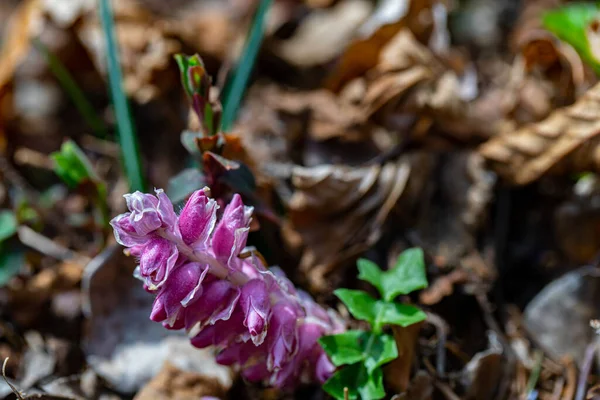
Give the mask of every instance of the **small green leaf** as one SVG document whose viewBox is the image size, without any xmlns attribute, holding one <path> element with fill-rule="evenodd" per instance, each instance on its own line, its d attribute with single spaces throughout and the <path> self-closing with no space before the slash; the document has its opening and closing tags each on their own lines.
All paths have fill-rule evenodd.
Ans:
<svg viewBox="0 0 600 400">
<path fill-rule="evenodd" d="M 365 359 L 365 355 L 363 352 L 365 343 L 361 343 L 361 340 L 365 339 L 366 332 L 357 330 L 351 330 L 340 334 L 320 337 L 319 343 L 330 358 L 332 362 L 335 366 L 339 366 L 347 364 L 352 364 Z"/>
<path fill-rule="evenodd" d="M 16 233 L 18 224 L 15 215 L 12 211 L 8 210 L 2 210 L 0 213 L 0 242 L 4 241 Z"/>
<path fill-rule="evenodd" d="M 21 269 L 23 265 L 25 260 L 23 251 L 19 248 L 15 248 L 4 245 L 0 246 L 0 287 L 5 285 L 11 278 L 18 274 Z"/>
<path fill-rule="evenodd" d="M 596 2 L 581 2 L 569 4 L 548 12 L 543 15 L 542 20 L 544 27 L 562 40 L 570 44 L 590 66 L 592 66 L 596 73 L 600 73 L 600 62 L 592 50 L 588 38 L 588 31 L 591 23 L 599 18 L 600 10 L 600 5 Z"/>
<path fill-rule="evenodd" d="M 365 400 L 370 399 L 377 400 L 385 397 L 385 392 L 383 384 L 383 373 L 381 369 L 377 368 L 370 374 L 366 374 L 366 379 L 360 379 L 359 382 L 358 391 L 362 399 Z"/>
<path fill-rule="evenodd" d="M 389 362 L 398 357 L 398 352 L 395 340 L 391 335 L 383 334 L 367 333 L 364 339 L 366 339 L 370 347 L 364 349 L 366 356 L 364 363 L 369 373 L 373 373 L 375 369 Z"/>
<path fill-rule="evenodd" d="M 78 147 L 76 143 L 71 140 L 68 140 L 63 143 L 59 152 L 55 152 L 50 155 L 55 162 L 55 172 L 69 187 L 75 187 L 87 180 L 98 180 L 97 176 L 89 160 L 83 151 Z"/>
<path fill-rule="evenodd" d="M 348 387 L 348 399 L 355 400 L 360 397 L 364 400 L 377 400 L 382 398 L 386 395 L 383 386 L 383 375 L 381 369 L 377 369 L 370 375 L 363 364 L 358 363 L 343 368 L 338 371 L 323 385 L 323 389 L 329 394 L 339 400 L 344 400 L 344 389 Z"/>
<path fill-rule="evenodd" d="M 378 307 L 378 301 L 363 291 L 347 289 L 338 289 L 333 292 L 346 306 L 351 314 L 357 319 L 369 322 L 373 326 L 375 326 L 376 322 Z"/>
<path fill-rule="evenodd" d="M 412 248 L 406 250 L 400 254 L 394 267 L 390 270 L 384 273 L 383 284 L 385 293 L 383 296 L 384 300 L 391 301 L 399 295 L 411 293 L 416 290 L 426 288 L 428 284 L 425 271 L 425 265 L 423 251 L 419 248 Z"/>
<path fill-rule="evenodd" d="M 394 267 L 386 272 L 382 271 L 376 264 L 369 260 L 363 259 L 358 259 L 357 264 L 359 271 L 359 278 L 370 283 L 377 288 L 384 300 L 391 301 L 397 296 L 401 294 L 407 294 L 413 291 L 427 287 L 424 258 L 422 250 L 418 248 L 408 249 L 401 253 Z"/>
<path fill-rule="evenodd" d="M 169 179 L 167 190 L 167 193 L 172 202 L 175 204 L 182 202 L 193 192 L 206 186 L 205 176 L 196 168 L 188 168 L 183 170 L 176 175 Z"/>
<path fill-rule="evenodd" d="M 359 272 L 358 278 L 365 281 L 370 283 L 377 288 L 383 298 L 385 294 L 383 279 L 384 274 L 377 264 L 369 260 L 361 258 L 357 260 L 357 265 Z"/>
<path fill-rule="evenodd" d="M 416 323 L 425 320 L 427 316 L 422 310 L 414 306 L 397 303 L 381 302 L 380 307 L 380 312 L 378 315 L 378 321 L 382 324 L 393 324 L 405 327 Z"/>
<path fill-rule="evenodd" d="M 332 361 L 334 365 L 339 366 L 363 361 L 369 373 L 380 366 L 396 358 L 398 355 L 396 344 L 394 338 L 389 335 L 355 330 L 351 330 L 341 334 L 322 337 L 319 342 Z"/>
</svg>

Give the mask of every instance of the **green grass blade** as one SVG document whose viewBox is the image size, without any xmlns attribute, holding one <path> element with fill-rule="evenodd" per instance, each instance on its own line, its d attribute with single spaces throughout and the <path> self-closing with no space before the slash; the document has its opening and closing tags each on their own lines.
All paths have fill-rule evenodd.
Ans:
<svg viewBox="0 0 600 400">
<path fill-rule="evenodd" d="M 97 114 L 92 105 L 88 100 L 83 92 L 68 70 L 63 64 L 38 38 L 33 38 L 32 43 L 37 50 L 42 53 L 46 60 L 50 69 L 77 109 L 86 122 L 98 137 L 106 138 L 108 130 L 101 118 Z"/>
<path fill-rule="evenodd" d="M 100 0 L 99 4 L 100 14 L 106 47 L 108 76 L 110 85 L 110 90 L 115 112 L 118 127 L 120 148 L 124 166 L 125 172 L 129 182 L 130 190 L 134 191 L 137 190 L 144 191 L 145 185 L 142 172 L 141 157 L 139 151 L 139 147 L 126 96 L 123 89 L 122 82 L 122 72 L 120 67 L 118 47 L 116 42 L 113 19 L 113 15 L 110 3 L 110 0 Z"/>
<path fill-rule="evenodd" d="M 273 0 L 261 0 L 256 11 L 245 47 L 234 71 L 225 86 L 222 100 L 223 108 L 222 123 L 221 127 L 223 132 L 228 132 L 231 128 L 236 118 L 249 78 L 254 66 L 262 41 L 264 34 L 264 23 L 267 12 Z"/>
</svg>

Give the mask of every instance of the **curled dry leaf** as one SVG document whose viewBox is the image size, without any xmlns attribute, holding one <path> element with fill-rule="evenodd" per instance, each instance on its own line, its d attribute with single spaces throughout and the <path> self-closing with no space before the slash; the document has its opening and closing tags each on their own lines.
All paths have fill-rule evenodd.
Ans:
<svg viewBox="0 0 600 400">
<path fill-rule="evenodd" d="M 597 84 L 573 105 L 555 111 L 547 118 L 537 123 L 529 124 L 515 131 L 507 131 L 482 145 L 478 150 L 490 162 L 493 169 L 505 179 L 514 184 L 521 185 L 530 183 L 547 174 L 577 173 L 590 170 L 595 171 L 600 170 L 600 139 L 598 135 L 600 131 L 600 84 Z"/>
<path fill-rule="evenodd" d="M 423 131 L 428 131 L 434 122 L 448 130 L 463 136 L 468 136 L 475 128 L 475 124 L 464 123 L 466 117 L 471 118 L 464 96 L 464 85 L 455 72 L 447 67 L 425 46 L 418 42 L 409 29 L 401 29 L 378 50 L 377 64 L 365 75 L 348 82 L 337 95 L 328 90 L 322 89 L 305 92 L 295 92 L 272 88 L 265 90 L 266 94 L 262 99 L 272 108 L 286 115 L 291 115 L 307 119 L 306 128 L 310 137 L 315 140 L 322 141 L 338 137 L 345 140 L 356 141 L 365 140 L 372 132 L 374 123 L 389 125 L 389 120 L 397 119 L 403 115 L 411 115 L 417 120 L 413 125 L 423 127 L 415 129 L 416 135 Z M 399 126 L 391 126 L 392 130 L 400 130 Z"/>
<path fill-rule="evenodd" d="M 419 335 L 423 322 L 406 327 L 392 326 L 393 335 L 398 349 L 398 357 L 385 366 L 385 376 L 387 384 L 397 392 L 405 392 L 409 387 L 412 369 L 418 342 Z"/>
<path fill-rule="evenodd" d="M 308 278 L 313 290 L 318 291 L 328 290 L 333 284 L 330 274 L 337 267 L 357 256 L 376 242 L 380 236 L 383 224 L 402 194 L 408 182 L 411 169 L 410 160 L 404 159 L 398 162 L 355 168 L 333 165 L 323 165 L 311 168 L 295 167 L 292 173 L 292 181 L 295 191 L 288 203 L 290 214 L 290 223 L 285 236 L 289 244 L 303 244 L 303 251 L 300 264 L 301 270 Z"/>
</svg>

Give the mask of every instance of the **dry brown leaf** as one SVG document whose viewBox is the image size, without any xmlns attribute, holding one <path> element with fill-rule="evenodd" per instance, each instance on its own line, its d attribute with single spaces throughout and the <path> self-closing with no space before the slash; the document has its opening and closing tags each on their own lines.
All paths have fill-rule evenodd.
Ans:
<svg viewBox="0 0 600 400">
<path fill-rule="evenodd" d="M 413 363 L 417 346 L 419 335 L 423 322 L 421 322 L 407 327 L 393 326 L 392 329 L 398 352 L 398 357 L 385 366 L 385 376 L 386 382 L 395 392 L 403 392 L 407 390 L 409 386 Z"/>
<path fill-rule="evenodd" d="M 596 171 L 600 169 L 600 148 L 598 135 L 600 131 L 600 84 L 597 84 L 573 105 L 555 111 L 547 118 L 539 123 L 529 124 L 516 131 L 508 131 L 492 139 L 480 147 L 479 152 L 489 160 L 494 170 L 509 182 L 519 185 L 528 184 L 547 174 L 574 173 L 591 170 Z"/>
<path fill-rule="evenodd" d="M 0 92 L 11 79 L 14 72 L 29 50 L 31 37 L 35 34 L 35 30 L 38 26 L 42 11 L 39 0 L 29 0 L 22 3 L 6 25 L 3 37 L 7 39 L 2 43 L 2 50 L 0 53 Z"/>
<path fill-rule="evenodd" d="M 196 400 L 202 398 L 202 396 L 212 396 L 221 397 L 227 393 L 220 382 L 212 377 L 204 376 L 200 374 L 179 369 L 167 361 L 160 372 L 134 397 L 134 400 Z"/>
<path fill-rule="evenodd" d="M 332 93 L 323 89 L 306 92 L 295 92 L 282 90 L 273 86 L 265 90 L 261 100 L 269 107 L 281 113 L 297 116 L 305 116 L 308 120 L 306 128 L 308 134 L 313 140 L 322 141 L 337 137 L 342 137 L 347 140 L 362 140 L 367 136 L 367 132 L 362 123 L 357 107 Z"/>
<path fill-rule="evenodd" d="M 302 243 L 304 249 L 299 267 L 308 278 L 313 290 L 324 291 L 335 285 L 329 275 L 338 266 L 358 255 L 376 242 L 381 233 L 382 225 L 402 194 L 408 182 L 411 169 L 409 161 L 405 159 L 394 163 L 356 168 L 332 165 L 323 165 L 311 168 L 297 167 L 293 169 L 292 180 L 295 191 L 288 205 L 290 212 L 290 224 L 287 228 L 286 240 L 291 244 Z"/>
<path fill-rule="evenodd" d="M 350 0 L 341 2 L 330 8 L 311 12 L 302 23 L 293 37 L 287 40 L 274 43 L 274 52 L 290 64 L 302 67 L 309 67 L 324 64 L 330 61 L 342 51 L 355 34 L 358 27 L 368 16 L 371 11 L 372 3 L 362 0 Z"/>
<path fill-rule="evenodd" d="M 356 78 L 362 76 L 378 64 L 380 53 L 386 45 L 401 29 L 406 28 L 410 31 L 423 43 L 427 41 L 434 28 L 433 5 L 440 2 L 434 0 L 411 1 L 407 11 L 398 21 L 385 24 L 376 29 L 369 37 L 356 40 L 347 47 L 337 66 L 326 81 L 325 87 L 335 92 L 339 92 L 347 83 Z"/>
</svg>

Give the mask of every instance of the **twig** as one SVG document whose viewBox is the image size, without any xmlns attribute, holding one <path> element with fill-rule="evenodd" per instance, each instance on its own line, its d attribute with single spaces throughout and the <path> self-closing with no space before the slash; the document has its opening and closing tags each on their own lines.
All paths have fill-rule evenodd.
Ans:
<svg viewBox="0 0 600 400">
<path fill-rule="evenodd" d="M 3 363 L 2 370 L 2 375 L 5 381 L 10 388 L 19 400 L 25 400 L 22 396 L 19 390 L 12 384 L 11 384 L 6 376 L 6 366 L 8 362 L 9 358 L 10 357 L 6 357 Z"/>
<path fill-rule="evenodd" d="M 506 339 L 502 331 L 493 316 L 490 304 L 485 294 L 480 293 L 475 296 L 483 312 L 483 317 L 486 324 L 491 330 L 495 332 L 503 348 L 503 352 L 506 356 L 507 362 L 504 366 L 504 376 L 500 383 L 496 399 L 504 399 L 509 387 L 509 377 L 514 372 L 514 368 L 516 356 L 513 352 L 512 348 Z"/>
<path fill-rule="evenodd" d="M 591 370 L 596 351 L 597 346 L 595 340 L 587 346 L 585 353 L 583 362 L 577 384 L 577 389 L 576 393 L 575 400 L 584 400 L 586 394 L 587 380 Z"/>
<path fill-rule="evenodd" d="M 436 349 L 436 370 L 437 374 L 441 377 L 445 376 L 446 355 L 445 348 L 446 348 L 447 334 L 449 329 L 447 323 L 439 316 L 430 312 L 426 312 L 427 316 L 427 321 L 433 325 L 436 329 L 437 335 L 438 337 Z"/>
<path fill-rule="evenodd" d="M 23 225 L 18 228 L 17 233 L 19 238 L 22 243 L 46 255 L 62 261 L 70 260 L 74 259 L 86 264 L 90 259 L 86 257 L 58 244 L 54 241 L 36 232 L 28 226 Z"/>
</svg>

